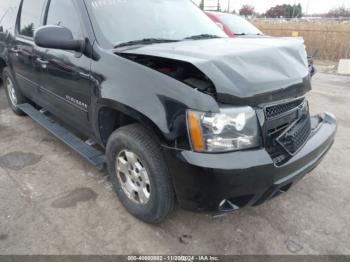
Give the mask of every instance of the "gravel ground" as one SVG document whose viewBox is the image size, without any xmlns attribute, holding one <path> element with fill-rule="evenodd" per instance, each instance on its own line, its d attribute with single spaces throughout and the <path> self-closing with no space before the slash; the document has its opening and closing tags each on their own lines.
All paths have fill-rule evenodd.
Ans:
<svg viewBox="0 0 350 262">
<path fill-rule="evenodd" d="M 207 215 L 186 212 L 178 209 L 170 219 L 160 226 L 150 226 L 138 221 L 127 213 L 115 196 L 106 173 L 99 172 L 51 135 L 28 118 L 18 117 L 11 113 L 5 104 L 4 91 L 0 86 L 0 254 L 180 254 L 317 254 L 350 254 L 350 163 L 349 159 L 350 151 L 350 77 L 318 73 L 313 80 L 314 89 L 309 96 L 312 112 L 330 111 L 335 114 L 339 122 L 339 128 L 337 138 L 333 148 L 324 160 L 322 164 L 286 194 L 259 207 L 244 209 L 225 217 L 215 219 Z"/>
</svg>

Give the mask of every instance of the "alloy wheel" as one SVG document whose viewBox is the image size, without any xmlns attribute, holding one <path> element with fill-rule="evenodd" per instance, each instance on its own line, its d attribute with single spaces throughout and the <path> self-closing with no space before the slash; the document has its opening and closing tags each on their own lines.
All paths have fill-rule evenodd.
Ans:
<svg viewBox="0 0 350 262">
<path fill-rule="evenodd" d="M 147 171 L 145 167 L 140 159 L 136 154 L 132 152 L 127 150 L 123 150 L 118 154 L 116 161 L 116 170 L 119 181 L 122 188 L 127 197 L 134 202 L 141 205 L 146 205 L 149 201 L 151 193 L 151 188 L 149 176 Z"/>
<path fill-rule="evenodd" d="M 11 102 L 13 106 L 17 106 L 18 101 L 15 89 L 14 90 L 14 85 L 11 79 L 9 78 L 7 78 L 6 83 L 6 85 L 9 97 Z"/>
</svg>

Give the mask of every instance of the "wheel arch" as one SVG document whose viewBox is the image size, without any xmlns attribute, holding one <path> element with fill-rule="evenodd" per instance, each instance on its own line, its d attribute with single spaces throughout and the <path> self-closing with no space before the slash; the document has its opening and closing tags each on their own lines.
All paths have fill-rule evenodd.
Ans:
<svg viewBox="0 0 350 262">
<path fill-rule="evenodd" d="M 0 59 L 0 79 L 4 78 L 3 77 L 3 72 L 4 68 L 8 67 L 7 66 L 7 63 L 5 61 L 1 56 Z"/>
<path fill-rule="evenodd" d="M 106 99 L 101 99 L 97 104 L 95 112 L 95 128 L 103 145 L 106 146 L 108 139 L 113 132 L 120 127 L 125 126 L 130 124 L 139 123 L 145 127 L 153 131 L 162 143 L 168 144 L 170 143 L 166 136 L 165 132 L 160 129 L 151 119 L 139 112 L 127 106 L 112 100 Z"/>
</svg>

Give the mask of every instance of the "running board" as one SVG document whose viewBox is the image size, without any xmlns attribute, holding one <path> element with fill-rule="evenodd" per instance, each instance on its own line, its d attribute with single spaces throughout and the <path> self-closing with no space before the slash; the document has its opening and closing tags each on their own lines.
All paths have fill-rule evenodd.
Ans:
<svg viewBox="0 0 350 262">
<path fill-rule="evenodd" d="M 55 136 L 60 140 L 70 147 L 92 164 L 100 170 L 104 169 L 106 165 L 106 157 L 104 153 L 90 146 L 71 132 L 55 122 L 54 122 L 32 106 L 32 105 L 26 103 L 17 105 L 17 107 L 25 113 L 30 117 L 36 122 Z"/>
</svg>

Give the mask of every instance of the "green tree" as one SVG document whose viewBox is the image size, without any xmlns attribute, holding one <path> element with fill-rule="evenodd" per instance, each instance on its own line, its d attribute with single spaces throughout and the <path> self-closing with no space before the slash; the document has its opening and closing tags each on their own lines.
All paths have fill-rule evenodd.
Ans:
<svg viewBox="0 0 350 262">
<path fill-rule="evenodd" d="M 270 8 L 265 14 L 266 17 L 279 18 L 277 17 L 291 18 L 302 17 L 302 7 L 300 3 L 297 5 L 288 5 L 290 4 L 277 5 L 273 7 Z"/>
<path fill-rule="evenodd" d="M 33 37 L 34 31 L 34 24 L 32 23 L 26 26 L 21 30 L 21 34 L 25 36 Z"/>
</svg>

